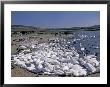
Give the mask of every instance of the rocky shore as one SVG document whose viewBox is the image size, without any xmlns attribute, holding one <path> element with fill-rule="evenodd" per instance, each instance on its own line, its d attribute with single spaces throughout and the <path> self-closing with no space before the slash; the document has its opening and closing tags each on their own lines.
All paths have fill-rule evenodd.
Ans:
<svg viewBox="0 0 110 87">
<path fill-rule="evenodd" d="M 100 62 L 101 61 L 97 60 L 97 56 L 89 54 L 90 55 L 87 55 L 84 53 L 85 47 L 83 47 L 82 43 L 77 42 L 80 40 L 84 40 L 83 39 L 89 36 L 85 35 L 81 35 L 81 38 L 76 39 L 76 38 L 73 38 L 75 36 L 73 34 L 72 36 L 73 39 L 68 39 L 68 37 L 68 36 L 62 38 L 61 36 L 59 37 L 50 37 L 47 35 L 46 37 L 44 34 L 43 38 L 41 34 L 40 37 L 34 35 L 34 36 L 27 37 L 22 36 L 18 39 L 15 39 L 19 37 L 13 37 L 12 40 L 12 56 L 11 60 L 12 64 L 17 66 L 15 67 L 12 66 L 12 70 L 11 71 L 12 77 L 33 77 L 33 76 L 35 77 L 44 76 L 42 77 L 49 76 L 56 76 L 54 77 L 61 76 L 69 76 L 74 77 L 79 76 L 77 77 L 84 76 L 93 76 L 91 77 L 97 76 L 95 77 L 99 76 L 98 72 L 100 72 Z M 79 47 L 80 52 L 83 52 L 80 54 L 78 53 L 74 46 L 75 42 L 76 43 L 80 45 L 76 47 Z M 69 38 L 71 38 L 71 36 L 69 36 Z"/>
<path fill-rule="evenodd" d="M 14 77 L 57 77 L 54 75 L 42 75 L 33 73 L 25 69 L 21 68 L 17 66 L 15 68 L 11 69 L 11 76 Z M 96 73 L 86 76 L 87 77 L 100 77 L 100 73 L 98 73 L 100 72 Z M 61 77 L 63 77 L 62 75 Z M 64 77 L 66 77 L 65 75 Z"/>
</svg>

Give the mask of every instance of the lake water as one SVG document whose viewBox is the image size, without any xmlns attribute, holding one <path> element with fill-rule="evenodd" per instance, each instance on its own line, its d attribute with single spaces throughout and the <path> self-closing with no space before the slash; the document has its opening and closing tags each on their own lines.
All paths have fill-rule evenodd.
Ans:
<svg viewBox="0 0 110 87">
<path fill-rule="evenodd" d="M 72 35 L 69 37 L 67 39 L 66 43 L 65 43 L 68 48 L 70 48 L 70 49 L 74 46 L 80 57 L 83 57 L 85 55 L 95 54 L 96 57 L 97 55 L 97 59 L 100 60 L 100 31 L 76 31 L 78 32 L 74 32 L 73 35 Z M 65 46 L 65 45 L 63 45 L 64 43 L 65 42 L 61 42 L 62 46 Z M 81 49 L 82 47 L 82 51 Z"/>
</svg>

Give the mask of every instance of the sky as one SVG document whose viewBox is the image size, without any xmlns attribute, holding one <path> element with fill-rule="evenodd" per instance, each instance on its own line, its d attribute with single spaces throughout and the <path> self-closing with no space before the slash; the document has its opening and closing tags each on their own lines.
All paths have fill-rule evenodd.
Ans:
<svg viewBox="0 0 110 87">
<path fill-rule="evenodd" d="M 100 25 L 100 12 L 98 11 L 12 11 L 11 14 L 11 24 L 14 25 L 21 25 L 32 26 L 44 28 L 63 28 L 78 27 L 83 27 L 87 26 Z"/>
</svg>

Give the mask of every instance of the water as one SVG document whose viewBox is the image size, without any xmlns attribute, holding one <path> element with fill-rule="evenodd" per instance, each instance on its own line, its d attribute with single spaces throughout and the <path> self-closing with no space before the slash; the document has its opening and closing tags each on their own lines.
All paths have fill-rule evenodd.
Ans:
<svg viewBox="0 0 110 87">
<path fill-rule="evenodd" d="M 67 42 L 71 42 L 69 43 L 67 43 L 69 47 L 73 47 L 74 46 L 76 50 L 80 55 L 80 57 L 84 57 L 82 56 L 91 54 L 95 55 L 94 54 L 96 55 L 98 60 L 100 60 L 100 31 L 77 31 L 79 32 L 74 32 L 72 36 L 70 37 L 68 37 Z M 82 51 L 81 49 L 82 47 Z"/>
</svg>

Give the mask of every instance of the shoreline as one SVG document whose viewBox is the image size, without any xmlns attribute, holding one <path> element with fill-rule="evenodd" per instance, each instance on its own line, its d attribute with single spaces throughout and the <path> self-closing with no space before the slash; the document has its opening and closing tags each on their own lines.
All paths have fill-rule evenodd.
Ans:
<svg viewBox="0 0 110 87">
<path fill-rule="evenodd" d="M 11 69 L 11 77 L 75 77 L 73 76 L 62 76 L 50 75 L 44 74 L 46 75 L 41 74 L 33 73 L 25 69 L 21 68 L 17 66 L 15 68 Z M 98 73 L 94 73 L 86 76 L 78 76 L 79 77 L 100 77 L 100 72 L 96 72 Z M 77 76 L 76 76 L 76 77 L 77 77 Z"/>
<path fill-rule="evenodd" d="M 39 35 L 31 34 L 33 35 L 29 34 L 30 35 L 23 35 L 21 40 L 21 36 L 19 37 L 12 37 L 12 47 L 11 45 L 12 49 L 11 52 L 12 54 L 16 54 L 19 50 L 16 49 L 19 48 L 20 45 L 23 44 L 23 41 L 22 41 L 24 38 L 24 43 L 32 42 L 34 43 L 34 42 L 38 44 L 42 43 L 46 43 L 44 42 L 49 43 L 51 41 L 52 43 L 53 39 L 54 39 L 58 37 L 61 37 L 66 38 L 70 36 L 64 36 L 66 35 L 61 36 L 57 36 L 51 35 L 51 36 L 50 38 L 50 34 L 46 35 Z M 34 72 L 26 70 L 26 69 L 21 68 L 18 66 L 15 67 L 15 68 L 11 70 L 12 76 L 15 77 L 37 77 L 35 76 L 39 77 L 39 76 L 43 77 L 41 76 L 46 77 L 44 76 L 48 77 L 46 76 L 51 77 L 49 76 L 54 77 L 52 76 L 57 77 L 59 76 L 57 75 L 41 75 L 43 74 L 39 75 L 34 73 Z M 92 77 L 96 76 L 94 77 L 100 76 L 100 72 L 98 75 L 94 74 L 92 75 L 82 76 L 78 76 L 79 77 Z M 63 77 L 66 75 L 61 75 L 58 77 Z M 76 76 L 70 75 L 68 77 L 72 76 L 70 77 L 76 77 Z"/>
</svg>

